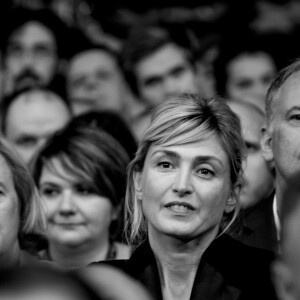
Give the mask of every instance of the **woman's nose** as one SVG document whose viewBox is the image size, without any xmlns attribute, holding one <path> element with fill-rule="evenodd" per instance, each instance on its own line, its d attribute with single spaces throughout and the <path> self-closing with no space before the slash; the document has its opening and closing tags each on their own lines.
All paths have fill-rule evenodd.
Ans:
<svg viewBox="0 0 300 300">
<path fill-rule="evenodd" d="M 173 192 L 177 194 L 177 195 L 181 197 L 185 195 L 191 194 L 193 191 L 193 189 L 191 179 L 191 175 L 189 169 L 185 168 L 187 169 L 182 168 L 184 169 L 179 169 L 177 174 L 176 174 L 173 186 Z"/>
<path fill-rule="evenodd" d="M 71 190 L 65 190 L 62 194 L 59 205 L 59 210 L 61 214 L 72 214 L 76 212 L 76 203 L 75 205 L 73 194 Z"/>
</svg>

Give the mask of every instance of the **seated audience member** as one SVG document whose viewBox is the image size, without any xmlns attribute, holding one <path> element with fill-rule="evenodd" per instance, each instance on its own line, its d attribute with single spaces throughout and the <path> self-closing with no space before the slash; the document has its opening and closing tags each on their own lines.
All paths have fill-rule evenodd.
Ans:
<svg viewBox="0 0 300 300">
<path fill-rule="evenodd" d="M 272 209 L 274 194 L 274 174 L 273 166 L 263 158 L 260 142 L 261 132 L 261 128 L 264 122 L 264 112 L 257 106 L 251 103 L 237 100 L 230 100 L 226 102 L 236 115 L 240 118 L 243 136 L 247 147 L 247 156 L 244 171 L 244 185 L 239 200 L 243 212 L 244 226 L 242 233 L 238 239 L 251 246 L 267 249 L 278 252 L 278 245 L 276 228 L 273 216 L 273 209 Z"/>
<path fill-rule="evenodd" d="M 265 98 L 267 90 L 276 74 L 278 68 L 273 54 L 267 46 L 263 38 L 247 32 L 243 32 L 229 37 L 225 36 L 219 46 L 219 53 L 214 62 L 214 72 L 216 93 L 223 97 L 233 99 L 248 101 L 257 105 L 264 110 L 265 108 Z"/>
<path fill-rule="evenodd" d="M 110 262 L 124 270 L 147 287 L 155 299 L 269 299 L 274 299 L 275 295 L 272 287 L 269 267 L 274 257 L 271 251 L 247 246 L 229 237 L 225 232 L 230 232 L 230 228 L 238 213 L 238 199 L 242 181 L 242 167 L 245 145 L 241 134 L 240 121 L 224 102 L 213 99 L 203 99 L 194 94 L 173 96 L 155 110 L 151 122 L 142 139 L 135 158 L 129 165 L 126 201 L 127 239 L 135 250 L 129 260 Z"/>
<path fill-rule="evenodd" d="M 4 269 L 18 267 L 35 264 L 38 260 L 34 254 L 40 240 L 45 232 L 45 222 L 44 213 L 32 178 L 25 165 L 20 160 L 4 139 L 0 139 L 0 187 L 1 191 L 0 208 L 0 270 Z"/>
<path fill-rule="evenodd" d="M 135 139 L 129 127 L 125 121 L 117 113 L 110 111 L 96 111 L 94 112 L 89 112 L 78 115 L 72 118 L 68 125 L 69 127 L 74 129 L 76 128 L 87 127 L 91 128 L 96 131 L 100 130 L 100 131 L 104 130 L 116 139 L 126 151 L 130 161 L 133 159 L 137 150 L 137 144 Z M 122 231 L 115 239 L 122 242 Z M 120 221 L 120 228 L 124 228 L 124 220 L 123 217 Z M 121 212 L 120 210 L 120 215 L 124 215 L 123 206 Z"/>
<path fill-rule="evenodd" d="M 151 110 L 161 103 L 165 101 L 169 96 L 184 92 L 197 92 L 195 61 L 188 37 L 182 33 L 178 32 L 173 32 L 166 27 L 158 26 L 148 26 L 135 26 L 129 35 L 124 44 L 121 57 L 122 65 L 125 76 L 132 90 L 140 101 L 146 106 L 146 110 L 139 115 L 131 124 L 135 137 L 139 140 L 150 120 L 151 114 Z"/>
<path fill-rule="evenodd" d="M 282 204 L 280 218 L 282 227 L 280 244 L 281 248 L 281 253 L 273 264 L 272 269 L 275 288 L 277 293 L 278 299 L 283 300 L 300 300 L 300 241 L 299 237 L 300 219 L 300 199 L 299 176 L 298 172 L 294 178 L 290 178 L 289 183 L 285 190 L 283 191 L 284 201 Z"/>
<path fill-rule="evenodd" d="M 95 112 L 89 112 L 73 117 L 69 122 L 68 126 L 73 128 L 78 127 L 88 127 L 96 129 L 103 130 L 107 132 L 115 138 L 123 147 L 126 151 L 131 161 L 134 157 L 135 153 L 137 149 L 137 143 L 129 127 L 125 121 L 117 113 L 109 111 L 97 111 Z"/>
<path fill-rule="evenodd" d="M 48 225 L 47 237 L 48 245 L 42 256 L 56 262 L 66 268 L 79 268 L 84 267 L 93 262 L 112 259 L 129 258 L 129 247 L 114 240 L 120 231 L 119 225 L 125 192 L 126 182 L 126 169 L 128 158 L 126 152 L 116 140 L 104 131 L 96 131 L 92 128 L 73 128 L 68 125 L 65 129 L 55 134 L 39 152 L 33 161 L 32 172 L 35 182 L 38 187 L 41 199 L 45 203 Z"/>
<path fill-rule="evenodd" d="M 72 116 L 67 102 L 57 94 L 45 88 L 34 87 L 32 88 L 26 88 L 4 98 L 2 105 L 2 115 L 1 119 L 2 125 L 1 127 L 3 135 L 8 139 L 25 163 L 28 164 L 33 156 L 49 137 L 51 134 L 65 126 Z"/>
<path fill-rule="evenodd" d="M 73 53 L 69 60 L 66 74 L 67 96 L 70 102 L 74 114 L 77 115 L 89 111 L 101 111 L 106 110 L 113 111 L 121 115 L 125 120 L 129 122 L 141 107 L 137 108 L 142 105 L 135 100 L 125 80 L 119 61 L 119 54 L 108 46 L 104 44 L 94 44 L 90 42 L 82 37 L 83 40 Z"/>
<path fill-rule="evenodd" d="M 28 86 L 48 86 L 56 81 L 58 84 L 62 82 L 62 70 L 63 60 L 66 56 L 66 49 L 68 49 L 68 44 L 67 40 L 69 35 L 66 32 L 67 28 L 60 18 L 49 9 L 33 10 L 21 7 L 11 9 L 11 13 L 6 16 L 6 22 L 5 27 L 1 29 L 2 35 L 2 58 L 5 78 L 4 83 L 4 94 L 6 95 Z"/>
<path fill-rule="evenodd" d="M 299 160 L 300 154 L 300 124 L 299 120 L 300 94 L 300 60 L 298 59 L 283 69 L 277 74 L 268 91 L 266 98 L 266 119 L 262 129 L 261 147 L 263 155 L 266 160 L 274 165 L 276 175 L 275 178 L 275 195 L 273 199 L 273 214 L 277 230 L 278 239 L 280 237 L 281 226 L 279 217 L 281 213 L 281 208 L 285 200 L 283 193 L 289 184 L 290 179 L 299 174 L 300 170 Z"/>
</svg>

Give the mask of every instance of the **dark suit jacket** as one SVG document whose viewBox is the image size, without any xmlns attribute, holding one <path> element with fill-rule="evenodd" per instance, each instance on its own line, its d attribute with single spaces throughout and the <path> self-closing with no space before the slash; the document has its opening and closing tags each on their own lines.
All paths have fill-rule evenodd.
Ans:
<svg viewBox="0 0 300 300">
<path fill-rule="evenodd" d="M 278 254 L 279 250 L 279 245 L 277 237 L 277 231 L 274 218 L 273 211 L 273 201 L 275 193 L 274 191 L 269 197 L 252 208 L 244 211 L 243 218 L 243 226 L 241 234 L 236 238 L 247 245 L 273 251 Z"/>
<path fill-rule="evenodd" d="M 207 248 L 201 259 L 197 272 L 194 284 L 192 289 L 191 300 L 201 299 L 208 300 L 229 300 L 244 299 L 242 300 L 276 299 L 271 281 L 270 270 L 270 264 L 274 258 L 274 253 L 269 251 L 255 248 L 247 246 L 237 241 L 225 234 L 214 240 L 211 245 Z M 129 260 L 115 261 L 110 261 L 104 262 L 122 269 L 134 278 L 143 283 L 155 299 L 162 300 L 162 294 L 158 270 L 155 258 L 148 241 L 137 248 Z"/>
</svg>

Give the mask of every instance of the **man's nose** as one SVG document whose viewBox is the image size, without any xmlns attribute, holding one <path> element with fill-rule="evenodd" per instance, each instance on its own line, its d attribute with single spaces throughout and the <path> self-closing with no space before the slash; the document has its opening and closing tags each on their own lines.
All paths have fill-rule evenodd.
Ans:
<svg viewBox="0 0 300 300">
<path fill-rule="evenodd" d="M 36 59 L 34 54 L 33 51 L 26 49 L 28 50 L 24 50 L 22 54 L 22 64 L 25 66 L 31 66 L 35 64 L 35 61 Z"/>
<path fill-rule="evenodd" d="M 176 94 L 179 93 L 179 88 L 177 82 L 174 78 L 170 77 L 169 77 L 164 80 L 164 87 L 165 95 L 167 96 L 171 96 Z"/>
</svg>

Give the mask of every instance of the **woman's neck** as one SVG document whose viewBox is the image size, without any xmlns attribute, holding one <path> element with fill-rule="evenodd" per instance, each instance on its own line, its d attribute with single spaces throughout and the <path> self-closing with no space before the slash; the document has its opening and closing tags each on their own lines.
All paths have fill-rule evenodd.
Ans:
<svg viewBox="0 0 300 300">
<path fill-rule="evenodd" d="M 198 267 L 202 256 L 204 252 L 216 236 L 218 231 L 218 229 L 212 231 L 211 233 L 189 241 L 185 241 L 171 237 L 163 235 L 154 231 L 149 228 L 149 241 L 157 262 L 162 288 L 163 296 L 164 300 L 174 299 L 178 299 L 182 300 L 189 299 Z"/>
<path fill-rule="evenodd" d="M 0 252 L 0 268 L 2 269 L 19 266 L 21 262 L 22 252 L 18 242 L 17 241 L 14 245 L 10 246 L 8 250 L 3 252 L 4 253 Z"/>
<path fill-rule="evenodd" d="M 51 243 L 49 240 L 48 252 L 51 259 L 59 264 L 64 267 L 70 269 L 75 269 L 84 267 L 91 263 L 105 260 L 109 251 L 110 247 L 109 241 L 96 245 L 89 245 L 85 244 L 78 246 L 73 246 L 57 244 Z"/>
</svg>

